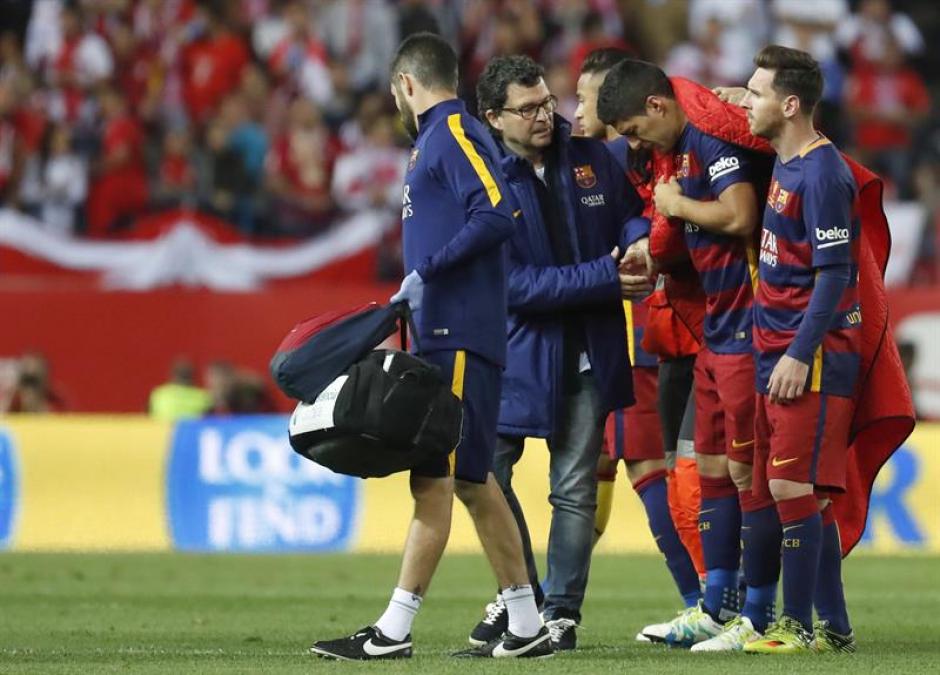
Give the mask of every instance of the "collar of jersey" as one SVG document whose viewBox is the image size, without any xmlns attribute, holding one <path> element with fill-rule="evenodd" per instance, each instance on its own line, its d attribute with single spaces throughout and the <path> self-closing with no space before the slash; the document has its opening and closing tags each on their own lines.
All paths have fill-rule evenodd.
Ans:
<svg viewBox="0 0 940 675">
<path fill-rule="evenodd" d="M 446 117 L 454 113 L 462 113 L 466 111 L 466 107 L 462 100 L 458 98 L 443 101 L 429 108 L 424 112 L 418 115 L 418 124 L 419 128 L 418 137 L 423 136 L 430 127 L 438 120 Z"/>
</svg>

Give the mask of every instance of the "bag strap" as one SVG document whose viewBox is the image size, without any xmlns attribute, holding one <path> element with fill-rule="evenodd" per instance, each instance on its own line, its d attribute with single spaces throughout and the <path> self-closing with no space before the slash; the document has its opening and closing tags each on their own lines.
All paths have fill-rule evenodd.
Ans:
<svg viewBox="0 0 940 675">
<path fill-rule="evenodd" d="M 416 348 L 416 353 L 420 353 L 421 349 L 418 337 L 418 333 L 410 307 L 407 301 L 401 301 L 393 304 L 400 318 L 400 342 L 402 351 L 408 351 L 408 331 L 410 330 L 411 334 L 411 338 Z"/>
</svg>

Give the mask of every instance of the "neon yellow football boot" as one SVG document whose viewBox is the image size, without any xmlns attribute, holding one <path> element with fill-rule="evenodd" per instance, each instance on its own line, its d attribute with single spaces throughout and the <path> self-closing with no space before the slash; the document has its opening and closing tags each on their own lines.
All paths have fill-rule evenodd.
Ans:
<svg viewBox="0 0 940 675">
<path fill-rule="evenodd" d="M 805 630 L 799 622 L 787 616 L 782 616 L 779 620 L 769 627 L 763 637 L 743 645 L 743 652 L 750 654 L 791 654 L 815 651 L 813 645 L 813 635 Z"/>
</svg>

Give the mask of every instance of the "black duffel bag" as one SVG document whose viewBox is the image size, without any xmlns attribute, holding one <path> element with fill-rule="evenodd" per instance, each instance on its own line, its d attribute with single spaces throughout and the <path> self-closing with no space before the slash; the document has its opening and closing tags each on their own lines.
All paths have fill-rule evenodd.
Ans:
<svg viewBox="0 0 940 675">
<path fill-rule="evenodd" d="M 462 404 L 442 378 L 438 368 L 406 352 L 394 350 L 376 350 L 354 364 L 325 388 L 312 403 L 300 402 L 291 417 L 289 428 L 291 445 L 296 452 L 338 473 L 363 477 L 379 477 L 409 469 L 436 456 L 445 456 L 457 446 L 460 438 L 462 419 Z"/>
</svg>

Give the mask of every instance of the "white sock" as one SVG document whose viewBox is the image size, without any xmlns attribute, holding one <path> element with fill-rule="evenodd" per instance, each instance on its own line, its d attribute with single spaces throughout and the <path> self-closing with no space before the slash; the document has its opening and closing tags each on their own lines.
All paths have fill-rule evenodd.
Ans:
<svg viewBox="0 0 940 675">
<path fill-rule="evenodd" d="M 375 626 L 387 637 L 396 641 L 402 641 L 410 632 L 414 618 L 422 602 L 422 598 L 404 589 L 396 587 L 393 592 L 389 605 L 381 617 L 375 622 Z"/>
<path fill-rule="evenodd" d="M 540 630 L 542 623 L 535 601 L 535 597 L 531 585 L 509 587 L 502 590 L 501 594 L 506 605 L 508 614 L 508 630 L 514 635 L 520 637 L 534 637 Z"/>
</svg>

